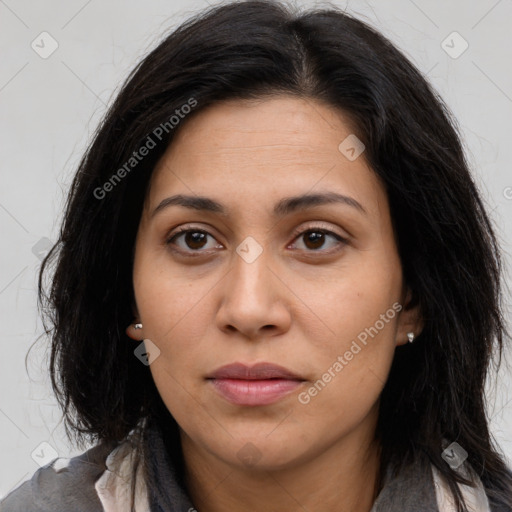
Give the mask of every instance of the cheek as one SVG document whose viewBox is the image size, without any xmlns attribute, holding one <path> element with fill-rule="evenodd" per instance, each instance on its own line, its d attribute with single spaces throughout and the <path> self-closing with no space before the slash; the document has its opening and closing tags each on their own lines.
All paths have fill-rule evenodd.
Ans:
<svg viewBox="0 0 512 512">
<path fill-rule="evenodd" d="M 330 338 L 331 343 L 318 344 L 314 351 L 307 353 L 313 363 L 317 374 L 297 398 L 303 417 L 306 431 L 316 428 L 322 422 L 322 429 L 338 433 L 341 425 L 346 433 L 356 427 L 378 405 L 378 400 L 387 379 L 394 354 L 397 319 L 399 304 L 390 300 L 376 299 L 373 295 L 367 296 L 360 291 L 349 300 L 337 302 L 337 315 L 332 315 L 332 322 L 336 334 Z"/>
<path fill-rule="evenodd" d="M 150 338 L 154 337 L 156 342 L 176 337 L 176 330 L 187 329 L 187 338 L 194 338 L 194 331 L 202 326 L 204 318 L 204 305 L 208 300 L 208 296 L 218 279 L 213 273 L 202 276 L 174 263 L 164 247 L 155 251 L 142 251 L 136 260 L 134 268 L 134 287 L 137 300 L 137 307 L 144 324 L 148 326 L 144 333 Z"/>
<path fill-rule="evenodd" d="M 161 351 L 161 355 L 155 365 L 165 367 L 166 371 L 175 375 L 187 374 L 197 366 L 197 361 L 201 360 L 201 354 L 204 354 L 208 340 L 206 332 L 212 321 L 208 298 L 205 294 L 203 286 L 196 285 L 192 286 L 185 285 L 178 291 L 174 282 L 172 286 L 162 285 L 162 280 L 154 286 L 140 292 L 145 301 L 141 307 L 141 316 L 148 327 L 144 332 L 145 336 L 153 341 Z"/>
<path fill-rule="evenodd" d="M 303 329 L 309 329 L 308 336 L 313 349 L 308 355 L 313 362 L 316 372 L 313 385 L 306 389 L 300 402 L 323 416 L 334 417 L 338 420 L 363 417 L 376 401 L 385 384 L 393 358 L 396 345 L 396 333 L 398 317 L 400 311 L 401 269 L 398 259 L 391 251 L 391 258 L 381 251 L 368 252 L 340 271 L 336 282 L 325 283 L 317 288 L 314 296 L 310 295 L 316 302 L 312 308 L 320 312 L 321 322 L 317 319 L 315 324 L 324 326 L 321 335 L 312 331 L 310 325 L 304 324 Z"/>
<path fill-rule="evenodd" d="M 387 253 L 382 246 L 360 251 L 351 251 L 340 262 L 338 266 L 327 270 L 316 270 L 315 274 L 299 280 L 291 274 L 285 278 L 293 283 L 293 292 L 299 300 L 295 301 L 294 317 L 312 348 L 320 353 L 325 352 L 330 356 L 347 350 L 351 341 L 361 335 L 364 340 L 364 333 L 378 322 L 377 328 L 381 340 L 393 338 L 396 320 L 396 311 L 392 307 L 400 298 L 402 284 L 400 263 L 397 255 L 390 249 Z M 384 324 L 381 318 L 381 314 L 386 316 Z"/>
<path fill-rule="evenodd" d="M 208 279 L 196 279 L 192 280 L 188 277 L 174 272 L 168 261 L 162 261 L 163 258 L 141 259 L 138 263 L 134 284 L 138 310 L 144 325 L 144 336 L 152 341 L 160 351 L 159 356 L 149 367 L 158 390 L 170 411 L 180 417 L 179 410 L 190 401 L 190 393 L 194 395 L 196 391 L 194 387 L 198 385 L 197 372 L 198 362 L 203 360 L 208 338 L 204 333 L 211 323 L 211 310 L 208 294 L 212 292 L 215 281 Z"/>
</svg>

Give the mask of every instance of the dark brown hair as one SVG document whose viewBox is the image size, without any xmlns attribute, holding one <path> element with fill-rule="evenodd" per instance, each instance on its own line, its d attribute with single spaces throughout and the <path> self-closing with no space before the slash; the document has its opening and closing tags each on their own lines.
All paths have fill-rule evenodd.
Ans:
<svg viewBox="0 0 512 512">
<path fill-rule="evenodd" d="M 381 400 L 377 435 L 382 444 L 382 466 L 397 468 L 424 453 L 446 478 L 463 512 L 457 481 L 463 481 L 441 458 L 445 440 L 456 441 L 469 453 L 468 460 L 484 484 L 493 510 L 512 510 L 512 476 L 490 434 L 485 406 L 484 383 L 494 355 L 501 355 L 505 333 L 501 307 L 501 269 L 499 248 L 492 226 L 468 168 L 455 122 L 442 100 L 410 61 L 375 29 L 336 8 L 297 12 L 284 4 L 270 1 L 245 1 L 211 7 L 180 26 L 143 59 L 131 73 L 105 117 L 78 168 L 68 198 L 59 240 L 43 263 L 39 280 L 39 300 L 52 341 L 50 366 L 53 387 L 65 414 L 67 431 L 79 441 L 86 436 L 99 441 L 119 441 L 148 418 L 164 417 L 164 407 L 148 368 L 133 355 L 133 345 L 123 331 L 132 320 L 132 271 L 134 242 L 151 173 L 177 131 L 170 126 L 156 137 L 155 128 L 166 124 L 192 97 L 196 103 L 193 116 L 211 104 L 234 98 L 258 98 L 281 94 L 319 100 L 348 114 L 366 148 L 364 156 L 386 187 L 404 275 L 425 320 L 424 330 L 415 343 L 398 348 Z M 156 145 L 104 194 L 98 192 L 149 138 L 153 139 Z M 49 293 L 44 293 L 44 275 L 55 263 Z M 176 427 L 168 442 L 179 450 Z"/>
</svg>

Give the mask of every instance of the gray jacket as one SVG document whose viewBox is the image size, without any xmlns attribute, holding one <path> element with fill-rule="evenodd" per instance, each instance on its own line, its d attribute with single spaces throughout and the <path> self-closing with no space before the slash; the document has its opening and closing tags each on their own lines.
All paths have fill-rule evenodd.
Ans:
<svg viewBox="0 0 512 512">
<path fill-rule="evenodd" d="M 131 467 L 133 452 L 133 444 L 129 436 L 124 442 L 118 445 L 99 444 L 80 455 L 69 459 L 58 458 L 36 472 L 31 479 L 23 483 L 0 502 L 0 512 L 128 512 L 131 480 Z M 416 464 L 405 469 L 395 479 L 385 474 L 383 487 L 370 512 L 455 512 L 450 492 L 437 470 L 429 464 Z M 192 512 L 196 510 L 185 490 L 178 482 L 176 470 L 167 456 L 160 432 L 152 432 L 150 453 L 152 470 L 151 481 L 156 482 L 157 495 L 149 496 L 140 468 L 136 480 L 137 485 L 135 508 L 136 512 Z M 489 504 L 481 482 L 477 479 L 477 488 L 459 485 L 471 512 L 490 512 Z"/>
</svg>

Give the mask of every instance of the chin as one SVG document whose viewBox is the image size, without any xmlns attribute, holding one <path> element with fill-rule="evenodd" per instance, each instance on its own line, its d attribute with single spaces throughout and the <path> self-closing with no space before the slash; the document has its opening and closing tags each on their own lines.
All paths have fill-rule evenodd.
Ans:
<svg viewBox="0 0 512 512">
<path fill-rule="evenodd" d="M 299 433 L 292 433 L 287 429 L 283 428 L 279 434 L 275 430 L 260 427 L 232 433 L 233 437 L 227 446 L 216 447 L 212 451 L 229 464 L 242 468 L 257 471 L 277 471 L 291 468 L 308 459 L 308 446 L 304 444 L 304 436 Z"/>
</svg>

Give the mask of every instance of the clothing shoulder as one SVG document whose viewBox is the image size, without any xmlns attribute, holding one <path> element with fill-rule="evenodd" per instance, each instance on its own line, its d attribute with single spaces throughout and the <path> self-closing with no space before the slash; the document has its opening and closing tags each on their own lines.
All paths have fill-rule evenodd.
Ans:
<svg viewBox="0 0 512 512">
<path fill-rule="evenodd" d="M 465 504 L 469 512 L 491 512 L 490 505 L 482 481 L 470 466 L 467 464 L 455 470 L 461 475 L 473 481 L 474 487 L 459 483 L 458 486 L 464 499 Z M 439 512 L 456 512 L 454 497 L 449 488 L 448 484 L 443 478 L 438 469 L 432 464 L 432 474 L 439 508 Z"/>
<path fill-rule="evenodd" d="M 106 470 L 105 461 L 108 456 L 117 445 L 100 443 L 78 456 L 71 458 L 58 458 L 35 472 L 31 479 L 23 483 L 3 499 L 0 503 L 0 512 L 103 512 L 103 508 L 95 488 L 95 482 Z"/>
</svg>

